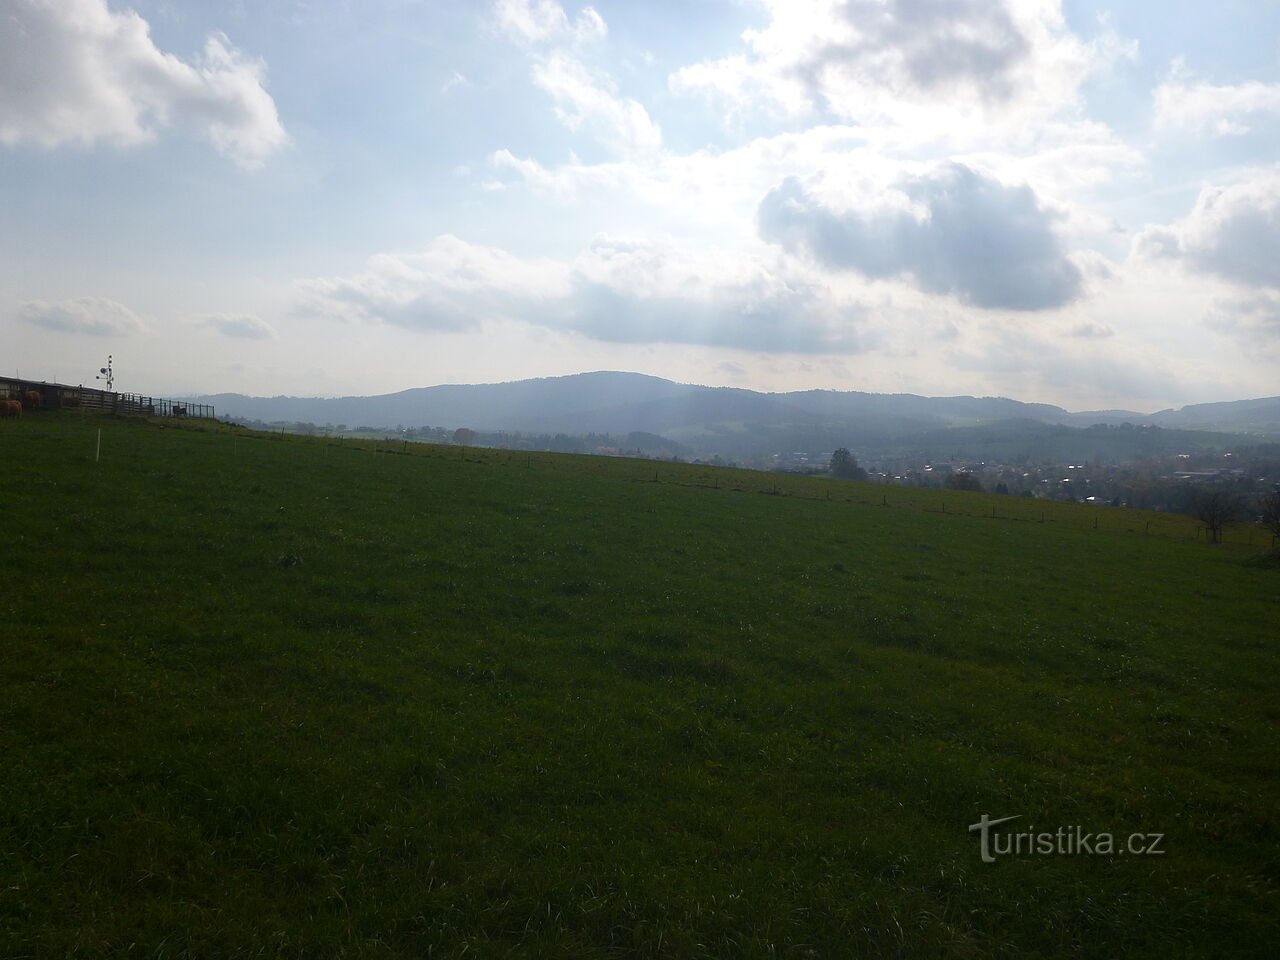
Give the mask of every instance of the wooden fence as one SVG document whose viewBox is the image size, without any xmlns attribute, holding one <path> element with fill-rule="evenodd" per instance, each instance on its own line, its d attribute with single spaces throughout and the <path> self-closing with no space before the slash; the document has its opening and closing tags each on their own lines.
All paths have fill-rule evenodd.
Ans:
<svg viewBox="0 0 1280 960">
<path fill-rule="evenodd" d="M 166 417 L 216 418 L 214 406 L 128 393 L 118 393 L 87 387 L 0 377 L 0 399 L 21 398 L 34 391 L 40 394 L 42 409 L 81 409 L 86 412 Z"/>
</svg>

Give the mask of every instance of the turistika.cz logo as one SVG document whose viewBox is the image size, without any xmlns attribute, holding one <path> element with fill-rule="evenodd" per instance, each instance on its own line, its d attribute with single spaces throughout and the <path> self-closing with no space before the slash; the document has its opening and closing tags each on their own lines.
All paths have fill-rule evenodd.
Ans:
<svg viewBox="0 0 1280 960">
<path fill-rule="evenodd" d="M 1055 831 L 1037 830 L 1031 824 L 1024 830 L 996 830 L 1001 826 L 1020 819 L 1021 815 L 993 819 L 982 813 L 979 822 L 968 826 L 969 833 L 979 833 L 982 862 L 993 863 L 998 856 L 1037 855 L 1098 855 L 1102 856 L 1131 855 L 1163 856 L 1164 833 L 1131 833 L 1122 838 L 1110 832 L 1088 832 L 1079 826 L 1058 827 Z"/>
</svg>

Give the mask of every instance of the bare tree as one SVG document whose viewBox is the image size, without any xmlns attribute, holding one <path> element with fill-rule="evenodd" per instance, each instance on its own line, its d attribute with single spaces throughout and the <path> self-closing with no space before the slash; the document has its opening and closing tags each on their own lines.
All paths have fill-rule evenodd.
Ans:
<svg viewBox="0 0 1280 960">
<path fill-rule="evenodd" d="M 1221 543 L 1222 531 L 1227 523 L 1237 518 L 1240 511 L 1240 501 L 1237 495 L 1228 491 L 1199 488 L 1192 491 L 1191 504 L 1192 513 L 1205 527 L 1210 543 Z"/>
</svg>

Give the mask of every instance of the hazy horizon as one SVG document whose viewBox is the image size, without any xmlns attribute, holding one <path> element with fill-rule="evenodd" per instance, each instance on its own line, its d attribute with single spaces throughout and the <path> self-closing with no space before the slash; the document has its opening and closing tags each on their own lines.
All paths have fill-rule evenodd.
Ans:
<svg viewBox="0 0 1280 960">
<path fill-rule="evenodd" d="M 464 382 L 452 381 L 424 384 L 380 394 L 257 394 L 234 391 L 187 392 L 186 396 L 215 396 L 220 393 L 241 395 L 269 399 L 273 396 L 288 396 L 303 399 L 344 399 L 374 397 L 439 387 L 486 387 L 537 380 L 563 379 L 599 375 L 611 375 L 653 377 L 683 386 L 702 387 L 714 389 L 756 389 L 735 384 L 698 383 L 624 370 L 602 370 L 577 371 L 573 373 L 504 380 Z M 894 393 L 940 399 L 951 397 L 973 396 L 982 399 L 1008 399 L 1030 404 L 1049 403 L 1034 397 L 1014 397 L 991 394 L 932 394 L 903 391 L 861 391 L 856 388 L 799 387 L 789 390 L 755 390 L 765 395 L 783 395 L 811 390 L 823 390 L 835 392 L 862 392 L 889 395 Z M 1270 399 L 1275 397 L 1239 397 L 1227 396 L 1211 401 L 1198 401 L 1206 403 L 1228 403 Z M 1070 412 L 1085 413 L 1123 408 L 1085 408 L 1053 403 Z M 1154 413 L 1195 404 L 1181 404 L 1166 408 L 1132 411 L 1140 413 Z"/>
<path fill-rule="evenodd" d="M 0 280 L 4 373 L 78 384 L 114 354 L 119 389 L 163 395 L 232 392 L 261 396 L 367 396 L 444 383 L 491 383 L 604 370 L 632 371 L 685 383 L 785 392 L 805 389 L 1004 397 L 1080 410 L 1156 410 L 1277 394 L 1280 353 L 1280 9 L 1274 5 L 1028 0 L 940 3 L 899 0 L 712 0 L 642 4 L 550 0 L 195 3 L 164 0 L 6 0 L 0 23 L 0 202 L 5 212 Z"/>
</svg>

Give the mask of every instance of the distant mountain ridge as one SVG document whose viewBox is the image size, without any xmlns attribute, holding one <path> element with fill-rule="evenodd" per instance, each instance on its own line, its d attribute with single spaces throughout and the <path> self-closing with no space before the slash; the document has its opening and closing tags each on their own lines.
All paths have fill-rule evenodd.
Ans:
<svg viewBox="0 0 1280 960">
<path fill-rule="evenodd" d="M 648 432 L 707 449 L 736 444 L 717 442 L 745 432 L 785 433 L 852 445 L 901 439 L 942 429 L 1016 420 L 1075 427 L 1119 424 L 1236 433 L 1280 440 L 1280 397 L 1194 405 L 1149 414 L 1120 410 L 1073 413 L 1055 405 L 992 397 L 944 397 L 823 390 L 765 393 L 739 388 L 690 385 L 636 373 L 597 372 L 491 384 L 431 386 L 377 396 L 332 398 L 254 397 L 231 393 L 190 397 L 192 401 L 213 404 L 220 415 L 271 422 L 304 422 L 387 428 L 398 426 L 466 427 L 484 431 L 574 434 Z"/>
</svg>

